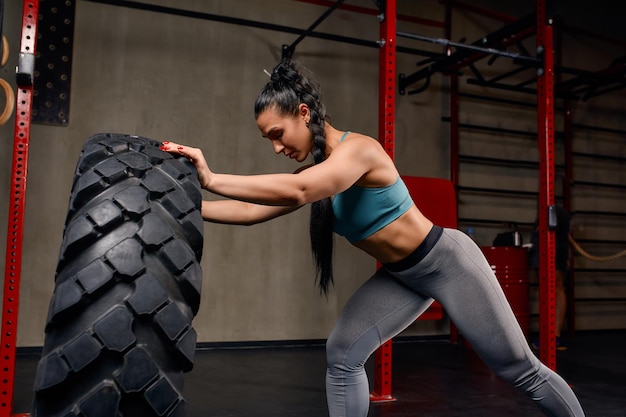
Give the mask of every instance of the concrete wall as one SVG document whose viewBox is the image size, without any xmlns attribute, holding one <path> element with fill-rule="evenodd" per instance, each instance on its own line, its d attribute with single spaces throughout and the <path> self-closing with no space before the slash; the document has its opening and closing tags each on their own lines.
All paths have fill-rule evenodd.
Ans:
<svg viewBox="0 0 626 417">
<path fill-rule="evenodd" d="M 296 164 L 273 153 L 267 141 L 261 138 L 253 118 L 252 103 L 267 78 L 262 69 L 271 69 L 279 59 L 282 44 L 290 44 L 297 36 L 272 31 L 114 7 L 78 1 L 76 12 L 70 116 L 69 126 L 33 125 L 30 152 L 18 342 L 19 346 L 41 346 L 75 163 L 84 141 L 96 132 L 130 133 L 160 140 L 170 139 L 203 148 L 214 171 L 243 174 L 294 171 Z M 375 262 L 338 238 L 335 256 L 337 283 L 328 299 L 320 297 L 313 281 L 313 267 L 308 240 L 308 207 L 267 224 L 245 227 L 205 224 L 203 305 L 194 323 L 199 342 L 310 339 L 325 338 L 349 295 L 374 271 Z M 316 73 L 321 82 L 327 107 L 336 127 L 377 136 L 378 104 L 378 49 L 308 38 L 299 45 L 295 56 Z M 396 162 L 403 175 L 449 177 L 449 127 L 439 119 L 448 115 L 447 78 L 437 74 L 428 90 L 418 95 L 397 97 Z M 325 8 L 291 0 L 254 1 L 152 0 L 156 4 L 304 28 L 311 24 Z M 317 30 L 371 40 L 378 39 L 379 24 L 374 16 L 338 10 Z M 509 217 L 532 221 L 535 203 L 477 201 L 460 200 L 461 213 L 471 216 L 471 210 L 499 218 L 505 208 Z M 14 52 L 0 75 L 13 82 L 21 12 L 18 1 L 5 4 L 5 30 Z M 493 173 L 471 170 L 462 178 L 469 183 L 510 186 L 506 174 L 530 189 L 537 186 L 535 173 Z M 534 141 L 494 147 L 499 138 L 479 138 L 469 151 L 511 157 L 536 154 Z M 500 22 L 478 19 L 466 13 L 455 13 L 454 39 L 465 35 L 471 40 L 500 26 Z M 9 195 L 12 121 L 0 128 L 0 195 Z M 443 8 L 436 2 L 400 2 L 398 12 L 443 21 Z M 498 110 L 496 124 L 536 131 L 536 115 Z M 441 334 L 447 332 L 446 322 L 416 322 L 406 334 Z M 494 123 L 494 109 L 475 107 L 462 114 L 464 121 Z M 442 38 L 443 30 L 400 20 L 398 29 Z M 398 72 L 411 73 L 420 57 L 399 54 Z M 6 234 L 7 203 L 3 198 L 0 207 L 0 235 Z M 493 236 L 494 230 L 484 230 L 479 236 L 486 244 Z M 623 100 L 611 104 L 615 114 L 623 114 Z M 372 1 L 362 0 L 349 3 L 372 8 Z M 597 51 L 600 63 L 614 51 Z M 424 44 L 412 44 L 414 48 L 441 50 Z M 626 327 L 622 318 L 612 325 Z M 5 241 L 0 240 L 0 250 L 5 251 Z"/>
</svg>

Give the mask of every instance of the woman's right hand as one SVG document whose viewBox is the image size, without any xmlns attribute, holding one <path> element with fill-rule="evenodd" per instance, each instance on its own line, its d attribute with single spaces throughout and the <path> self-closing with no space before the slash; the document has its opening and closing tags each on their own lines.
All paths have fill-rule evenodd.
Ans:
<svg viewBox="0 0 626 417">
<path fill-rule="evenodd" d="M 213 174 L 208 165 L 201 149 L 182 145 L 172 142 L 166 142 L 161 143 L 160 149 L 169 153 L 181 155 L 189 159 L 190 162 L 193 163 L 197 170 L 200 184 L 203 189 L 210 190 L 210 185 Z"/>
</svg>

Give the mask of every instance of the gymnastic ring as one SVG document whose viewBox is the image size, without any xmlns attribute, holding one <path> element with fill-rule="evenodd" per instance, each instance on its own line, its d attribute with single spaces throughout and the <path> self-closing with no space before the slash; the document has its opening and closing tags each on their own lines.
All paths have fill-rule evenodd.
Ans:
<svg viewBox="0 0 626 417">
<path fill-rule="evenodd" d="M 15 95 L 13 89 L 10 84 L 6 81 L 0 77 L 0 86 L 4 92 L 6 98 L 5 103 L 4 109 L 0 115 L 0 126 L 5 124 L 11 116 L 13 112 L 15 104 Z"/>
<path fill-rule="evenodd" d="M 9 44 L 7 39 L 5 35 L 2 35 L 2 61 L 1 59 L 0 67 L 4 67 L 8 60 L 9 56 Z"/>
</svg>

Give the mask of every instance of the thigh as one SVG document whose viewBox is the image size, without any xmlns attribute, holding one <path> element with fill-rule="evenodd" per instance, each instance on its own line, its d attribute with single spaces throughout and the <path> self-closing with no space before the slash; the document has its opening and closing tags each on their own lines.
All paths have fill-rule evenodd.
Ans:
<svg viewBox="0 0 626 417">
<path fill-rule="evenodd" d="M 485 362 L 494 372 L 507 379 L 514 379 L 538 366 L 536 359 L 529 347 L 525 337 L 494 273 L 479 247 L 461 232 L 449 234 L 443 243 L 448 247 L 444 254 L 447 258 L 440 270 L 441 278 L 437 284 L 432 286 L 432 295 L 440 301 L 453 322 Z"/>
<path fill-rule="evenodd" d="M 364 362 L 379 346 L 398 334 L 407 327 L 422 313 L 426 310 L 433 300 L 408 288 L 381 270 L 380 270 L 359 288 L 345 305 L 328 340 L 329 351 L 341 352 L 342 360 L 355 363 Z"/>
</svg>

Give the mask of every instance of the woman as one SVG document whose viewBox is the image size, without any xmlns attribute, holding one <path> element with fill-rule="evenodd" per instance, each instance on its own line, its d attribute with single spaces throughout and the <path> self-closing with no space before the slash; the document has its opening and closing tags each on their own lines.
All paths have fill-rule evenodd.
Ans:
<svg viewBox="0 0 626 417">
<path fill-rule="evenodd" d="M 417 318 L 436 299 L 443 305 L 451 319 L 485 362 L 496 374 L 523 390 L 550 416 L 584 416 L 582 409 L 570 387 L 556 374 L 540 363 L 531 351 L 493 272 L 476 244 L 462 232 L 433 225 L 415 206 L 393 162 L 375 139 L 364 135 L 334 128 L 327 118 L 317 85 L 296 62 L 287 59 L 277 66 L 255 102 L 255 117 L 262 136 L 268 139 L 276 152 L 302 162 L 312 153 L 315 164 L 292 174 L 244 176 L 213 173 L 209 168 L 201 150 L 167 142 L 161 149 L 188 157 L 198 169 L 201 185 L 207 190 L 229 199 L 202 203 L 202 215 L 206 221 L 233 224 L 252 224 L 265 221 L 291 212 L 311 202 L 311 242 L 317 264 L 320 288 L 325 293 L 332 283 L 332 231 L 345 236 L 352 244 L 380 261 L 383 265 L 347 302 L 327 342 L 327 397 L 330 416 L 365 417 L 369 407 L 369 389 L 364 367 L 366 360 L 380 345 L 398 334 Z"/>
</svg>

